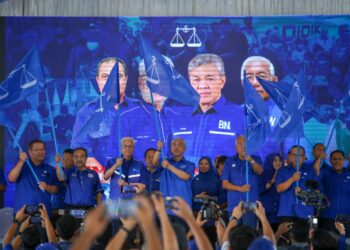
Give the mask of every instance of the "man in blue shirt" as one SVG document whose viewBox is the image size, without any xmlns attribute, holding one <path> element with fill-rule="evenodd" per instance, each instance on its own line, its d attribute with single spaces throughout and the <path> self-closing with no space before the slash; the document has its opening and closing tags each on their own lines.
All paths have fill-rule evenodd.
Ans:
<svg viewBox="0 0 350 250">
<path fill-rule="evenodd" d="M 317 143 L 313 145 L 312 149 L 312 153 L 313 159 L 311 160 L 306 161 L 307 164 L 321 164 L 322 162 L 321 169 L 321 170 L 325 168 L 330 168 L 330 166 L 326 163 L 326 159 L 327 155 L 325 151 L 325 147 L 323 143 Z"/>
<path fill-rule="evenodd" d="M 259 182 L 260 176 L 263 171 L 262 166 L 262 162 L 260 158 L 256 156 L 247 156 L 245 150 L 245 137 L 241 135 L 236 138 L 235 145 L 235 149 L 237 154 L 233 156 L 228 158 L 225 162 L 224 167 L 221 178 L 223 188 L 227 190 L 227 198 L 228 206 L 227 210 L 230 215 L 231 211 L 238 205 L 240 201 L 247 201 L 247 193 L 248 191 L 248 202 L 256 202 L 259 197 Z M 247 211 L 243 217 L 241 223 L 256 228 L 257 220 L 255 216 L 251 211 Z M 246 164 L 248 161 L 248 183 L 246 177 Z"/>
<path fill-rule="evenodd" d="M 321 211 L 321 224 L 322 228 L 336 232 L 337 231 L 334 225 L 335 218 L 338 214 L 350 216 L 350 205 L 349 201 L 350 197 L 350 172 L 346 170 L 344 166 L 345 162 L 345 155 L 343 151 L 339 150 L 334 150 L 336 151 L 331 152 L 330 159 L 332 166 L 332 168 L 325 168 L 321 170 L 321 182 L 323 190 L 328 199 L 330 206 Z M 345 225 L 347 228 L 346 232 L 349 234 L 349 225 Z"/>
<path fill-rule="evenodd" d="M 64 181 L 66 185 L 66 195 L 64 200 L 67 209 L 78 209 L 87 210 L 93 207 L 102 203 L 102 199 L 103 189 L 102 189 L 98 174 L 94 170 L 87 169 L 86 164 L 88 155 L 86 148 L 76 148 L 74 150 L 73 157 L 74 167 L 68 169 L 64 171 L 62 175 L 58 171 L 58 177 L 60 181 Z"/>
<path fill-rule="evenodd" d="M 298 150 L 298 146 L 293 146 L 290 150 L 288 154 L 288 159 L 289 165 L 281 168 L 278 172 L 275 183 L 277 192 L 281 193 L 280 200 L 280 204 L 278 212 L 281 222 L 292 221 L 298 217 L 299 218 L 307 219 L 309 215 L 314 215 L 315 210 L 314 207 L 310 206 L 303 205 L 300 200 L 297 199 L 296 193 L 300 191 L 310 189 L 306 186 L 306 182 L 309 180 L 317 182 L 319 181 L 319 177 L 320 171 L 319 165 L 309 165 L 305 164 L 305 151 L 303 147 L 299 145 L 299 153 Z M 297 158 L 300 157 L 300 166 L 297 170 Z"/>
<path fill-rule="evenodd" d="M 159 94 L 152 92 L 154 107 L 152 106 L 151 94 L 146 82 L 146 72 L 144 60 L 142 59 L 139 64 L 139 69 L 138 67 L 139 74 L 138 85 L 141 96 L 138 106 L 131 111 L 125 112 L 122 117 L 122 123 L 123 135 L 131 137 L 135 139 L 135 149 L 134 156 L 137 159 L 141 159 L 145 150 L 151 145 L 153 145 L 159 140 L 163 140 L 167 144 L 169 129 L 169 121 L 172 117 L 180 116 L 180 111 L 176 108 L 177 102 Z M 169 65 L 174 65 L 170 58 L 163 56 Z M 155 115 L 156 113 L 158 125 L 156 124 Z M 157 133 L 159 128 L 159 134 Z"/>
<path fill-rule="evenodd" d="M 163 170 L 163 168 L 159 166 L 159 164 L 154 165 L 153 162 L 153 157 L 156 151 L 161 149 L 159 149 L 150 148 L 145 151 L 144 156 L 145 160 L 145 164 L 142 168 L 141 170 L 140 183 L 144 184 L 146 186 L 146 190 L 149 192 L 159 191 L 160 187 L 160 177 Z"/>
<path fill-rule="evenodd" d="M 173 119 L 171 125 L 171 137 L 181 137 L 187 142 L 187 150 L 186 154 L 188 159 L 197 163 L 201 156 L 206 155 L 213 159 L 219 155 L 229 155 L 232 151 L 237 134 L 243 134 L 244 113 L 241 107 L 226 100 L 221 91 L 226 82 L 226 79 L 223 60 L 218 56 L 214 54 L 199 54 L 190 61 L 188 68 L 189 79 L 192 86 L 200 96 L 199 104 L 194 110 L 189 108 L 183 110 L 184 115 Z"/>
<path fill-rule="evenodd" d="M 135 142 L 133 138 L 129 137 L 124 137 L 121 141 L 121 146 L 122 158 L 113 158 L 108 161 L 104 174 L 104 179 L 106 180 L 110 178 L 110 199 L 116 199 L 124 197 L 129 198 L 131 194 L 123 194 L 122 192 L 123 186 L 136 185 L 140 182 L 140 172 L 143 167 L 143 163 L 139 161 L 134 159 L 133 155 L 135 146 Z"/>
<path fill-rule="evenodd" d="M 65 150 L 64 150 L 62 158 L 58 155 L 55 156 L 56 166 L 56 175 L 58 170 L 59 172 L 60 170 L 58 165 L 60 160 L 62 163 L 62 170 L 64 171 L 74 167 L 73 154 L 74 150 L 72 149 L 67 149 Z M 59 189 L 59 193 L 55 194 L 52 195 L 52 209 L 63 209 L 65 206 L 64 202 L 65 198 L 66 191 L 66 187 L 61 183 L 58 187 Z"/>
<path fill-rule="evenodd" d="M 176 138 L 172 140 L 170 150 L 172 154 L 172 157 L 163 160 L 161 164 L 164 169 L 161 175 L 160 184 L 160 190 L 163 195 L 172 197 L 177 196 L 181 197 L 192 207 L 192 196 L 191 183 L 194 175 L 194 171 L 195 167 L 194 163 L 187 161 L 184 157 L 184 153 L 186 149 L 186 145 L 184 140 L 180 138 Z M 159 161 L 161 148 L 163 147 L 163 143 L 157 143 L 158 149 L 154 154 L 153 163 L 157 163 Z"/>
<path fill-rule="evenodd" d="M 116 157 L 118 150 L 118 145 L 113 134 L 113 130 L 117 130 L 117 121 L 116 123 L 117 114 L 116 110 L 120 107 L 121 109 L 121 114 L 127 110 L 132 109 L 138 102 L 137 100 L 126 97 L 125 92 L 128 76 L 126 64 L 120 59 L 111 57 L 103 59 L 99 64 L 98 63 L 96 80 L 100 91 L 100 98 L 86 104 L 77 112 L 73 132 L 71 144 L 71 148 L 82 147 L 87 149 L 90 156 L 95 158 L 100 164 L 105 165 L 107 158 Z M 89 131 L 88 135 L 85 133 L 79 134 L 94 113 L 101 109 L 101 99 L 104 94 L 103 90 L 112 69 L 116 62 L 118 61 L 120 93 L 120 104 L 121 105 L 115 105 L 111 97 L 104 108 L 104 117 L 97 131 Z"/>
<path fill-rule="evenodd" d="M 248 80 L 260 95 L 265 102 L 268 108 L 269 122 L 272 131 L 274 130 L 278 123 L 281 112 L 279 108 L 270 97 L 268 93 L 265 91 L 256 78 L 257 77 L 261 78 L 261 79 L 278 83 L 278 78 L 275 74 L 275 70 L 274 66 L 271 61 L 264 57 L 260 56 L 251 56 L 246 59 L 243 63 L 241 69 L 241 80 L 243 85 L 244 73 L 245 70 L 247 80 Z M 297 135 L 291 135 L 285 139 L 282 144 L 283 152 L 281 152 L 281 145 L 272 140 L 268 140 L 261 149 L 260 154 L 263 160 L 271 153 L 281 153 L 283 158 L 291 146 L 297 144 Z M 301 137 L 301 144 L 308 145 L 304 135 L 300 135 Z"/>
<path fill-rule="evenodd" d="M 24 151 L 20 153 L 19 160 L 9 173 L 8 176 L 9 181 L 16 184 L 15 199 L 14 211 L 15 213 L 24 205 L 38 205 L 42 202 L 49 212 L 51 211 L 51 194 L 59 192 L 57 187 L 58 183 L 55 171 L 53 167 L 44 162 L 46 154 L 45 145 L 42 141 L 37 139 L 29 142 L 29 151 L 28 151 L 30 158 L 28 159 L 35 173 L 39 180 L 39 182 L 37 182 L 26 161 L 27 159 L 27 155 Z"/>
</svg>

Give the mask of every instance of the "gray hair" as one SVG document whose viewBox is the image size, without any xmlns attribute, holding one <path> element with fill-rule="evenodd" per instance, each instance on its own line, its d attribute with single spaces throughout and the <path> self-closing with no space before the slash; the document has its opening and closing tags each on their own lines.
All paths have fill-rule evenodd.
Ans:
<svg viewBox="0 0 350 250">
<path fill-rule="evenodd" d="M 242 65 L 241 70 L 241 80 L 245 79 L 244 78 L 244 71 L 247 65 L 248 64 L 252 62 L 259 61 L 263 62 L 269 65 L 269 69 L 271 76 L 275 76 L 275 70 L 273 64 L 272 65 L 271 61 L 264 57 L 260 56 L 251 56 L 246 59 L 245 60 Z"/>
<path fill-rule="evenodd" d="M 200 54 L 191 59 L 188 66 L 188 72 L 189 72 L 198 67 L 202 65 L 209 64 L 214 64 L 218 71 L 221 76 L 225 76 L 224 62 L 223 62 L 222 58 L 215 54 Z"/>
<path fill-rule="evenodd" d="M 174 138 L 171 142 L 171 146 L 172 145 L 177 141 L 182 142 L 184 146 L 185 150 L 186 148 L 186 143 L 184 139 L 177 137 L 178 138 Z"/>
<path fill-rule="evenodd" d="M 129 141 L 132 143 L 133 147 L 135 146 L 135 142 L 134 138 L 130 137 L 123 137 L 121 140 L 121 145 L 125 144 L 124 143 L 124 142 Z"/>
</svg>

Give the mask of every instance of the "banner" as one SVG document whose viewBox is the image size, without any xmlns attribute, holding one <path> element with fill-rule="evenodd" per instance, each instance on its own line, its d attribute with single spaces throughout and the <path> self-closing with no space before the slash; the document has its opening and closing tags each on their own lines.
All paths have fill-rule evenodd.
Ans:
<svg viewBox="0 0 350 250">
<path fill-rule="evenodd" d="M 156 146 L 158 138 L 148 84 L 152 84 L 154 104 L 159 122 L 159 131 L 165 142 L 165 154 L 169 155 L 169 143 L 173 138 L 180 137 L 186 140 L 185 158 L 197 164 L 200 156 L 210 156 L 213 161 L 217 155 L 235 155 L 235 140 L 238 134 L 244 134 L 245 121 L 243 84 L 243 70 L 247 75 L 247 79 L 258 93 L 262 99 L 267 111 L 271 132 L 278 125 L 282 110 L 254 79 L 258 77 L 277 84 L 292 84 L 297 81 L 300 70 L 304 68 L 305 97 L 302 130 L 302 144 L 310 157 L 313 144 L 320 142 L 329 145 L 328 152 L 337 149 L 344 150 L 346 156 L 350 151 L 350 108 L 349 91 L 350 69 L 350 16 L 320 16 L 248 17 L 27 17 L 6 17 L 5 49 L 6 75 L 11 75 L 22 60 L 34 46 L 38 49 L 44 75 L 39 78 L 45 78 L 60 152 L 75 145 L 72 141 L 73 129 L 77 124 L 76 116 L 83 107 L 87 109 L 86 115 L 92 114 L 102 99 L 99 86 L 101 77 L 107 80 L 108 75 L 100 75 L 101 60 L 112 57 L 119 58 L 118 67 L 120 98 L 120 123 L 116 121 L 117 108 L 113 104 L 99 116 L 103 115 L 103 128 L 98 129 L 96 123 L 84 134 L 88 142 L 80 142 L 79 146 L 86 145 L 91 154 L 88 165 L 102 176 L 105 162 L 118 155 L 118 130 L 122 136 L 131 136 L 136 140 L 134 158 L 143 161 L 145 149 Z M 16 136 L 16 141 L 25 148 L 30 140 L 39 138 L 45 142 L 47 151 L 46 161 L 54 165 L 54 144 L 44 92 L 33 93 L 29 96 L 21 95 L 21 101 L 6 107 L 7 116 L 0 110 L 1 117 L 10 117 L 8 124 L 20 124 Z M 15 143 L 7 133 L 5 137 L 5 176 L 17 162 L 19 153 L 15 148 Z M 278 152 L 281 146 L 267 143 L 261 150 L 254 149 L 256 153 L 263 158 L 270 152 Z M 5 206 L 13 205 L 13 185 L 10 185 L 6 193 Z M 292 132 L 284 144 L 284 150 L 297 141 Z M 0 85 L 0 102 L 8 96 L 7 89 Z M 157 80 L 157 71 L 160 80 L 168 79 L 166 89 L 159 90 L 161 82 Z M 152 64 L 152 55 L 161 65 Z M 178 91 L 173 97 L 168 91 L 172 89 Z M 142 48 L 142 40 L 147 41 L 148 47 Z M 109 183 L 103 180 L 106 190 Z M 247 60 L 253 55 L 258 59 Z M 193 97 L 185 96 L 192 93 Z"/>
</svg>

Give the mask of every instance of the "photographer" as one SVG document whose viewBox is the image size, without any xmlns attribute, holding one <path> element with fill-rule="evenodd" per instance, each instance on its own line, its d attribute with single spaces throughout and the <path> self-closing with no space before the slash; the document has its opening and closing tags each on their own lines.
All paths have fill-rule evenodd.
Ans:
<svg viewBox="0 0 350 250">
<path fill-rule="evenodd" d="M 209 157 L 202 157 L 199 161 L 199 174 L 193 179 L 192 184 L 193 203 L 192 208 L 195 213 L 197 213 L 203 209 L 205 210 L 209 209 L 209 213 L 210 217 L 212 217 L 213 212 L 217 210 L 215 202 L 217 202 L 217 197 L 219 196 L 220 188 L 221 183 L 218 176 L 214 166 L 211 161 Z M 216 239 L 216 232 L 214 222 L 213 220 L 204 225 L 204 230 L 209 238 L 214 248 Z M 215 197 L 216 199 L 212 201 L 210 197 Z M 208 218 L 211 219 L 215 219 L 215 218 Z"/>
<path fill-rule="evenodd" d="M 237 226 L 239 221 L 243 215 L 243 214 L 247 212 L 244 208 L 242 200 L 233 210 L 231 218 L 229 223 L 225 231 L 222 240 L 223 242 L 221 250 L 236 249 L 247 249 L 252 242 L 259 236 L 256 230 L 248 226 Z M 272 243 L 275 247 L 276 244 L 275 237 L 272 229 L 267 219 L 265 214 L 265 210 L 261 202 L 257 201 L 257 205 L 256 209 L 251 210 L 257 217 L 261 223 L 263 232 L 263 236 L 267 237 Z"/>
</svg>

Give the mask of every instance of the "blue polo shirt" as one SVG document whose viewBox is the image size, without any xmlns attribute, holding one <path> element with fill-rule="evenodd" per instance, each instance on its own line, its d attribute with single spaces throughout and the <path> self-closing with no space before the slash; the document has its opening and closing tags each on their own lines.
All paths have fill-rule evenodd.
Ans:
<svg viewBox="0 0 350 250">
<path fill-rule="evenodd" d="M 280 203 L 278 212 L 278 216 L 298 217 L 307 219 L 309 215 L 313 215 L 314 211 L 314 207 L 302 205 L 301 201 L 297 201 L 295 193 L 296 182 L 294 182 L 288 189 L 280 194 Z M 308 165 L 304 163 L 300 168 L 301 176 L 299 182 L 299 187 L 303 190 L 309 189 L 305 185 L 307 180 L 319 181 L 319 177 L 317 176 L 315 171 L 312 165 Z M 296 172 L 296 168 L 290 165 L 285 167 L 281 167 L 276 177 L 276 181 L 275 186 L 277 187 L 281 183 L 286 181 Z"/>
<path fill-rule="evenodd" d="M 235 185 L 242 186 L 246 184 L 246 160 L 239 160 L 238 153 L 236 155 L 228 158 L 225 162 L 224 167 L 221 178 L 222 181 L 226 180 Z M 251 185 L 249 195 L 249 201 L 254 202 L 258 200 L 259 196 L 259 188 L 260 176 L 256 174 L 253 170 L 253 168 L 248 161 L 248 174 L 249 184 Z M 237 206 L 240 201 L 246 201 L 246 193 L 244 192 L 235 191 L 227 190 L 227 198 L 228 206 L 227 210 L 229 213 L 233 210 L 235 206 Z M 261 159 L 256 156 L 251 156 L 255 161 L 261 165 Z"/>
<path fill-rule="evenodd" d="M 123 159 L 123 163 L 121 167 L 117 168 L 113 174 L 112 175 L 110 181 L 110 199 L 114 199 L 115 200 L 123 197 L 124 198 L 129 198 L 129 196 L 127 195 L 123 195 L 121 192 L 121 188 L 118 184 L 118 179 L 120 178 L 126 182 L 131 183 L 138 183 L 140 179 L 140 172 L 143 167 L 143 163 L 132 158 L 131 160 L 127 160 Z M 116 158 L 112 158 L 114 159 L 109 160 L 106 167 L 105 172 L 109 169 L 115 164 L 116 160 Z"/>
<path fill-rule="evenodd" d="M 322 210 L 321 211 L 321 217 L 329 219 L 335 219 L 337 214 L 345 214 L 350 215 L 350 201 L 349 203 L 350 195 L 350 172 L 344 168 L 342 173 L 338 174 L 333 168 L 329 168 L 321 170 L 321 182 L 324 194 L 327 196 L 329 203 L 330 201 L 330 206 Z"/>
<path fill-rule="evenodd" d="M 14 210 L 15 214 L 23 205 L 38 205 L 39 203 L 43 203 L 47 209 L 47 211 L 51 211 L 51 194 L 47 192 L 43 192 L 39 187 L 29 167 L 26 162 L 25 162 L 21 171 L 15 183 L 16 185 Z M 58 185 L 58 181 L 55 170 L 53 167 L 43 162 L 36 166 L 29 158 L 29 160 L 39 180 L 44 182 L 49 185 Z"/>
<path fill-rule="evenodd" d="M 113 103 L 106 103 L 103 118 L 99 125 L 93 124 L 93 127 L 88 128 L 86 133 L 79 134 L 91 117 L 100 107 L 100 100 L 98 99 L 86 104 L 80 108 L 76 115 L 71 143 L 71 148 L 83 147 L 87 149 L 88 155 L 94 157 L 103 165 L 105 165 L 107 161 L 106 159 L 117 156 L 118 150 L 117 136 L 113 133 L 118 130 L 117 124 L 117 111 L 115 108 Z M 139 101 L 131 98 L 125 97 L 125 101 L 120 104 L 120 114 L 122 118 L 123 113 L 137 106 Z"/>
<path fill-rule="evenodd" d="M 244 130 L 244 113 L 242 107 L 226 100 L 224 96 L 221 96 L 219 100 L 210 109 L 203 113 L 199 106 L 194 110 L 189 111 L 189 108 L 183 111 L 184 115 L 179 117 L 173 117 L 170 129 L 172 138 L 178 137 L 183 138 L 186 142 L 186 157 L 193 162 L 198 162 L 199 158 L 204 155 L 208 156 L 213 159 L 219 155 L 230 155 L 234 149 L 235 139 L 238 134 L 243 134 Z"/>
<path fill-rule="evenodd" d="M 94 171 L 86 168 L 85 170 L 81 171 L 76 168 L 77 167 L 72 167 L 72 168 L 65 170 L 66 182 L 66 189 L 65 204 L 72 206 L 93 206 L 97 204 L 96 197 L 97 193 L 102 193 L 104 192 L 101 185 L 98 174 Z"/>
<path fill-rule="evenodd" d="M 191 207 L 192 205 L 192 195 L 191 184 L 194 174 L 195 167 L 194 163 L 188 161 L 183 157 L 180 161 L 176 161 L 172 158 L 167 159 L 170 164 L 179 169 L 185 172 L 190 175 L 190 179 L 186 180 L 181 179 L 168 169 L 164 169 L 161 175 L 160 184 L 160 190 L 164 196 L 171 196 L 169 197 L 179 196 L 183 198 Z"/>
<path fill-rule="evenodd" d="M 159 167 L 156 168 L 154 172 L 150 172 L 145 165 L 141 168 L 140 178 L 139 182 L 144 184 L 146 186 L 146 190 L 151 193 L 152 192 L 161 190 L 160 189 L 160 177 L 164 168 L 159 166 Z"/>
</svg>

